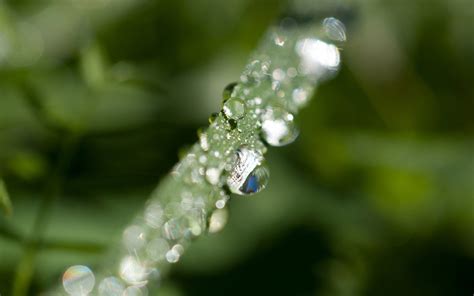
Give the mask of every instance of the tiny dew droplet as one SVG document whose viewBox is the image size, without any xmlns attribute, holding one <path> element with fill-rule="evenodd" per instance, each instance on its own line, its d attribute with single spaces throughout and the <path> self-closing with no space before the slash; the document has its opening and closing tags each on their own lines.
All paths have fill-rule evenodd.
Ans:
<svg viewBox="0 0 474 296">
<path fill-rule="evenodd" d="M 283 109 L 276 107 L 271 107 L 266 109 L 262 116 L 262 135 L 265 141 L 269 144 L 273 146 L 283 146 L 292 143 L 297 137 L 299 133 L 298 129 L 294 121 L 294 116 Z"/>
<path fill-rule="evenodd" d="M 342 41 L 340 42 L 346 41 L 346 31 L 345 27 L 343 23 L 337 19 L 333 17 L 331 17 L 323 19 L 323 24 L 325 32 L 328 37 L 329 38 L 335 41 Z"/>
<path fill-rule="evenodd" d="M 245 104 L 243 100 L 238 98 L 234 98 L 227 100 L 224 105 L 223 109 L 225 116 L 229 119 L 237 120 L 241 118 L 245 115 Z"/>
<path fill-rule="evenodd" d="M 239 83 L 235 82 L 233 82 L 229 84 L 224 88 L 222 95 L 222 102 L 225 103 L 231 96 L 235 88 L 235 86 Z"/>
<path fill-rule="evenodd" d="M 265 188 L 268 182 L 269 176 L 268 169 L 263 164 L 263 156 L 258 152 L 244 147 L 238 150 L 236 160 L 228 176 L 227 183 L 231 192 L 241 195 L 248 195 L 256 193 Z"/>
<path fill-rule="evenodd" d="M 108 277 L 104 279 L 103 279 L 100 284 L 98 289 L 99 291 L 99 295 L 102 296 L 122 296 L 125 288 L 124 284 L 117 278 L 115 277 Z"/>
<path fill-rule="evenodd" d="M 218 116 L 218 113 L 215 112 L 211 113 L 211 114 L 208 120 L 211 125 L 214 121 L 215 121 Z"/>
<path fill-rule="evenodd" d="M 86 266 L 79 265 L 75 265 L 68 268 L 63 275 L 62 282 L 63 280 L 63 286 L 66 292 L 71 295 L 77 296 L 82 295 L 80 296 L 88 295 L 93 289 L 95 282 L 95 278 L 93 272 Z"/>
</svg>

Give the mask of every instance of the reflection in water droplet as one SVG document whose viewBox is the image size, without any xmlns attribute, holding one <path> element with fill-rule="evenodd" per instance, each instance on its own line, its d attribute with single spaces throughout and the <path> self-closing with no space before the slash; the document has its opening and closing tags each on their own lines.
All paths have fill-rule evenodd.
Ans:
<svg viewBox="0 0 474 296">
<path fill-rule="evenodd" d="M 130 284 L 143 284 L 146 280 L 148 274 L 146 267 L 133 256 L 125 256 L 120 263 L 120 267 L 119 271 L 121 278 Z"/>
<path fill-rule="evenodd" d="M 301 59 L 300 69 L 304 72 L 302 73 L 315 75 L 318 78 L 324 75 L 328 70 L 333 71 L 338 69 L 340 62 L 340 56 L 338 48 L 335 45 L 326 43 L 318 39 L 306 38 L 297 42 L 296 46 L 296 50 Z"/>
<path fill-rule="evenodd" d="M 267 108 L 262 117 L 262 135 L 267 143 L 273 146 L 283 146 L 292 143 L 298 136 L 299 132 L 295 124 L 293 115 L 280 108 L 276 107 L 274 108 Z"/>
<path fill-rule="evenodd" d="M 242 148 L 237 151 L 237 158 L 228 176 L 227 183 L 231 192 L 241 195 L 248 195 L 256 193 L 264 189 L 267 183 L 268 183 L 269 175 L 268 169 L 263 165 L 263 157 L 259 152 L 245 148 Z"/>
<path fill-rule="evenodd" d="M 227 101 L 231 96 L 233 92 L 235 87 L 237 84 L 237 82 L 235 82 L 228 84 L 224 89 L 223 91 L 222 98 L 223 103 Z"/>
<path fill-rule="evenodd" d="M 108 277 L 104 279 L 103 279 L 100 284 L 98 288 L 99 295 L 102 296 L 122 296 L 123 293 L 125 288 L 124 284 L 117 278 L 115 277 Z"/>
<path fill-rule="evenodd" d="M 66 292 L 71 295 L 84 296 L 89 294 L 93 289 L 95 282 L 95 278 L 93 273 L 87 266 L 77 265 L 68 268 L 63 275 L 62 282 L 63 280 L 63 286 Z"/>
<path fill-rule="evenodd" d="M 331 39 L 337 41 L 342 41 L 340 42 L 346 41 L 346 31 L 345 27 L 343 23 L 334 17 L 324 18 L 323 23 L 324 29 L 327 36 Z"/>
<path fill-rule="evenodd" d="M 224 228 L 227 223 L 228 219 L 228 210 L 226 209 L 219 209 L 214 211 L 210 218 L 209 225 L 209 232 L 212 233 L 216 233 L 220 231 Z"/>
<path fill-rule="evenodd" d="M 223 109 L 225 116 L 229 119 L 237 120 L 241 118 L 245 115 L 245 104 L 243 100 L 237 98 L 234 98 L 227 100 L 224 105 Z"/>
</svg>

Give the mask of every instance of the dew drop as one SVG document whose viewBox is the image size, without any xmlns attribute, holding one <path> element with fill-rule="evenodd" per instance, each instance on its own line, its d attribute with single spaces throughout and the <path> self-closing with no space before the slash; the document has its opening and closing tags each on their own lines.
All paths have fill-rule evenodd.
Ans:
<svg viewBox="0 0 474 296">
<path fill-rule="evenodd" d="M 181 255 L 180 254 L 175 248 L 173 248 L 167 252 L 166 255 L 166 260 L 170 263 L 175 263 L 179 261 Z"/>
<path fill-rule="evenodd" d="M 207 133 L 203 132 L 199 134 L 199 138 L 200 146 L 204 151 L 208 151 L 209 149 L 209 143 Z"/>
<path fill-rule="evenodd" d="M 221 171 L 217 168 L 208 168 L 206 171 L 206 179 L 209 183 L 213 185 L 217 185 L 219 181 L 221 173 Z"/>
<path fill-rule="evenodd" d="M 262 115 L 262 135 L 265 141 L 269 144 L 273 146 L 283 146 L 292 143 L 297 137 L 299 133 L 298 129 L 294 121 L 294 116 L 283 109 L 276 107 L 272 108 L 267 108 Z"/>
<path fill-rule="evenodd" d="M 337 41 L 342 41 L 340 42 L 346 41 L 346 31 L 345 27 L 343 23 L 334 17 L 324 18 L 323 23 L 324 29 L 327 36 L 331 39 Z"/>
<path fill-rule="evenodd" d="M 75 265 L 70 267 L 64 272 L 62 280 L 65 291 L 69 294 L 75 296 L 84 296 L 89 294 L 93 289 L 95 282 L 95 278 L 93 272 L 86 266 L 79 265 Z"/>
<path fill-rule="evenodd" d="M 146 287 L 142 286 L 143 287 L 135 286 L 130 286 L 123 292 L 123 296 L 143 296 L 147 294 L 146 291 Z"/>
<path fill-rule="evenodd" d="M 120 275 L 123 280 L 130 284 L 141 284 L 145 282 L 148 274 L 147 269 L 138 259 L 132 256 L 127 256 L 122 259 L 120 266 Z"/>
<path fill-rule="evenodd" d="M 161 226 L 163 222 L 163 216 L 164 212 L 162 207 L 161 206 L 158 202 L 151 202 L 146 208 L 144 214 L 144 218 L 147 225 L 155 229 L 161 227 Z"/>
<path fill-rule="evenodd" d="M 214 123 L 217 117 L 218 117 L 218 113 L 215 112 L 211 113 L 211 114 L 208 120 L 210 124 Z"/>
<path fill-rule="evenodd" d="M 265 188 L 268 183 L 269 175 L 268 169 L 263 164 L 263 157 L 259 152 L 245 148 L 240 148 L 237 152 L 236 160 L 228 176 L 227 183 L 231 192 L 241 195 L 248 195 L 256 193 Z"/>
<path fill-rule="evenodd" d="M 100 284 L 98 288 L 99 295 L 102 296 L 122 296 L 125 288 L 124 284 L 117 278 L 115 277 L 108 277 L 104 279 L 103 279 Z"/>
<path fill-rule="evenodd" d="M 209 225 L 209 232 L 212 233 L 216 233 L 220 231 L 224 228 L 227 223 L 228 219 L 228 210 L 226 209 L 219 209 L 214 211 L 210 218 Z"/>
<path fill-rule="evenodd" d="M 161 238 L 157 238 L 151 241 L 150 241 L 146 248 L 147 254 L 153 261 L 158 261 L 164 259 L 166 253 L 169 249 L 169 245 L 167 241 Z"/>
<path fill-rule="evenodd" d="M 224 105 L 223 109 L 225 116 L 229 119 L 237 120 L 241 118 L 245 115 L 245 104 L 243 100 L 238 98 L 234 98 L 227 100 Z"/>
<path fill-rule="evenodd" d="M 222 98 L 223 103 L 227 101 L 231 96 L 235 88 L 238 83 L 236 82 L 232 82 L 225 87 L 223 91 Z"/>
<path fill-rule="evenodd" d="M 318 78 L 327 73 L 327 71 L 334 71 L 338 69 L 340 62 L 340 54 L 338 49 L 335 45 L 326 43 L 318 39 L 306 38 L 297 42 L 296 46 L 296 50 L 301 59 L 300 67 L 302 72 L 306 74 L 310 74 L 315 76 Z"/>
<path fill-rule="evenodd" d="M 171 219 L 164 224 L 163 231 L 165 237 L 170 240 L 176 240 L 184 236 L 189 229 L 189 222 L 187 218 L 185 217 L 178 217 L 180 218 L 175 218 Z"/>
<path fill-rule="evenodd" d="M 126 228 L 123 234 L 123 242 L 127 249 L 130 250 L 139 249 L 145 245 L 146 241 L 146 235 L 144 231 L 141 226 L 135 225 L 133 225 Z"/>
<path fill-rule="evenodd" d="M 292 95 L 293 102 L 299 107 L 302 107 L 306 105 L 309 99 L 309 91 L 303 88 L 297 88 L 293 90 Z"/>
</svg>

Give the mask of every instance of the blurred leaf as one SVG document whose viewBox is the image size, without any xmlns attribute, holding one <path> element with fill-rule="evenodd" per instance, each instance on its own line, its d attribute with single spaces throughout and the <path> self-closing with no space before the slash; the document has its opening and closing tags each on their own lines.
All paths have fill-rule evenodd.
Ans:
<svg viewBox="0 0 474 296">
<path fill-rule="evenodd" d="M 0 207 L 3 211 L 5 215 L 9 216 L 11 215 L 13 210 L 9 194 L 8 193 L 6 186 L 3 180 L 4 179 L 0 179 Z"/>
<path fill-rule="evenodd" d="M 95 88 L 99 87 L 105 83 L 106 77 L 106 64 L 104 54 L 102 49 L 97 42 L 93 42 L 82 50 L 80 54 L 81 65 L 81 69 L 83 78 L 86 82 L 91 88 Z"/>
</svg>

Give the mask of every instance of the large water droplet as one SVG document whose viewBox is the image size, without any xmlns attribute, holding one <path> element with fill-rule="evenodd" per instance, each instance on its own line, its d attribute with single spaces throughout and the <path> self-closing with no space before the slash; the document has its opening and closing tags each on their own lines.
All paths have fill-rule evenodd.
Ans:
<svg viewBox="0 0 474 296">
<path fill-rule="evenodd" d="M 340 54 L 338 49 L 335 45 L 324 42 L 318 39 L 306 38 L 297 42 L 296 46 L 296 50 L 301 59 L 300 67 L 302 72 L 305 74 L 309 74 L 314 75 L 317 79 L 324 75 L 329 71 L 334 71 L 339 68 L 340 60 Z"/>
<path fill-rule="evenodd" d="M 123 242 L 127 249 L 130 250 L 134 250 L 139 249 L 145 245 L 146 241 L 146 235 L 142 227 L 141 227 L 137 225 L 133 225 L 126 228 L 123 234 Z"/>
<path fill-rule="evenodd" d="M 66 292 L 71 295 L 76 296 L 84 296 L 89 294 L 93 289 L 95 282 L 95 278 L 93 273 L 87 266 L 77 265 L 68 268 L 63 275 L 63 286 Z"/>
<path fill-rule="evenodd" d="M 231 98 L 225 102 L 223 109 L 225 116 L 229 119 L 237 120 L 241 118 L 245 115 L 245 103 L 242 99 L 236 98 Z"/>
<path fill-rule="evenodd" d="M 231 192 L 241 195 L 248 195 L 256 193 L 265 188 L 268 182 L 269 176 L 268 169 L 263 164 L 263 157 L 259 152 L 245 148 L 240 148 L 237 152 L 236 160 L 228 176 L 227 183 Z"/>
<path fill-rule="evenodd" d="M 223 102 L 226 102 L 231 96 L 235 88 L 235 86 L 239 83 L 235 82 L 232 82 L 225 87 L 223 91 L 222 98 Z"/>
<path fill-rule="evenodd" d="M 115 277 L 108 277 L 104 279 L 103 279 L 100 284 L 98 288 L 99 294 L 101 296 L 122 296 L 123 293 L 125 288 L 124 284 L 117 278 Z"/>
<path fill-rule="evenodd" d="M 130 284 L 143 284 L 146 280 L 148 274 L 147 269 L 138 259 L 132 256 L 127 256 L 122 259 L 120 264 L 120 268 L 119 273 L 123 280 Z"/>
<path fill-rule="evenodd" d="M 323 23 L 324 29 L 327 36 L 331 39 L 337 41 L 342 41 L 340 42 L 346 41 L 346 31 L 345 27 L 343 23 L 334 17 L 324 18 Z"/>
<path fill-rule="evenodd" d="M 294 122 L 294 116 L 283 109 L 276 107 L 272 108 L 267 108 L 265 112 L 262 115 L 262 135 L 267 143 L 273 146 L 283 146 L 292 143 L 298 136 L 299 132 Z"/>
</svg>

